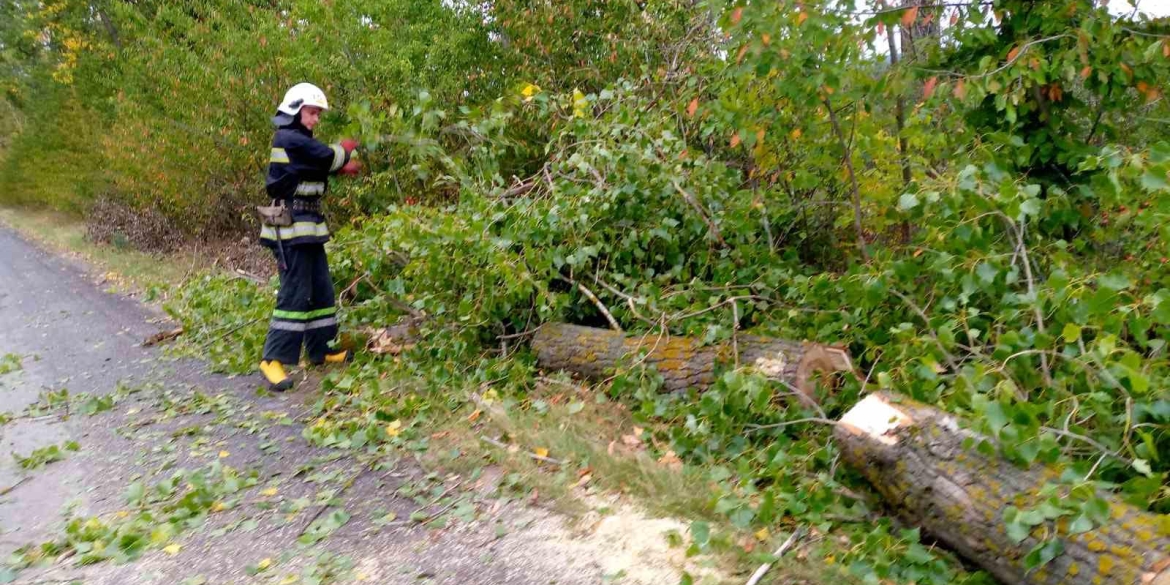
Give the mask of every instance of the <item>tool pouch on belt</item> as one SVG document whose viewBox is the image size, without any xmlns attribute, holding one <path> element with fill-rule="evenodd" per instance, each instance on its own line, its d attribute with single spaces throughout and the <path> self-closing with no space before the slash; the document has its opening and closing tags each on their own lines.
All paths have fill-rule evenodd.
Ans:
<svg viewBox="0 0 1170 585">
<path fill-rule="evenodd" d="M 273 200 L 271 206 L 257 206 L 256 209 L 262 223 L 269 226 L 282 227 L 291 226 L 293 222 L 292 214 L 289 208 L 283 200 Z"/>
</svg>

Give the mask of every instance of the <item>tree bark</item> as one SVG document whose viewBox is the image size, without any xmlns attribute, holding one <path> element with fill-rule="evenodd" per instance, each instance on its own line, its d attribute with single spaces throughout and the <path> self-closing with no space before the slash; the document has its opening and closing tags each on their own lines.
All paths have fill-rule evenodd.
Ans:
<svg viewBox="0 0 1170 585">
<path fill-rule="evenodd" d="M 919 526 L 1008 585 L 1170 585 L 1170 527 L 1166 517 L 1144 512 L 1105 493 L 1098 494 L 1109 502 L 1111 522 L 1084 533 L 1069 535 L 1067 518 L 1036 527 L 1019 545 L 1007 536 L 1002 512 L 1010 505 L 1025 510 L 1040 504 L 1039 490 L 1060 475 L 1053 468 L 1022 469 L 999 457 L 986 456 L 962 444 L 968 437 L 980 442 L 983 438 L 960 427 L 955 418 L 934 408 L 886 393 L 876 393 L 864 399 L 842 417 L 834 433 L 846 461 L 864 474 L 886 501 L 906 521 Z M 1023 559 L 1047 534 L 1063 540 L 1064 551 L 1045 566 L 1029 571 Z"/>
<path fill-rule="evenodd" d="M 603 379 L 618 368 L 640 362 L 655 367 L 664 380 L 664 391 L 681 392 L 690 388 L 705 389 L 714 383 L 717 369 L 724 366 L 734 366 L 736 356 L 731 342 L 705 346 L 698 339 L 655 334 L 627 335 L 616 331 L 559 323 L 549 323 L 542 326 L 532 341 L 540 366 L 552 370 L 564 370 L 592 379 Z M 815 404 L 816 373 L 854 370 L 850 358 L 843 349 L 816 344 L 749 335 L 738 335 L 736 341 L 739 352 L 739 363 L 756 368 L 770 378 L 784 382 L 799 392 L 802 400 Z"/>
</svg>

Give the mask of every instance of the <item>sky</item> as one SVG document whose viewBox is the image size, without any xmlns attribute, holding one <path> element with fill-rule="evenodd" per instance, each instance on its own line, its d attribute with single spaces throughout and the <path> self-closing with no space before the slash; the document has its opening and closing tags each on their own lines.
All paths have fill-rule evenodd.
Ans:
<svg viewBox="0 0 1170 585">
<path fill-rule="evenodd" d="M 1161 17 L 1170 16 L 1170 0 L 1139 0 L 1137 3 L 1139 10 L 1152 17 Z M 1127 13 L 1133 10 L 1132 3 L 1128 0 L 1110 0 L 1110 10 L 1115 13 Z"/>
</svg>

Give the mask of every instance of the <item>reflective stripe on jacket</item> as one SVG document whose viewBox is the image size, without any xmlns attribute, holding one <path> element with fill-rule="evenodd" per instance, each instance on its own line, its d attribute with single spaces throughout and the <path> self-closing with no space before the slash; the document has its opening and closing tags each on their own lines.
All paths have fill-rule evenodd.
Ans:
<svg viewBox="0 0 1170 585">
<path fill-rule="evenodd" d="M 323 196 L 328 191 L 328 176 L 343 167 L 352 158 L 340 144 L 327 145 L 313 138 L 313 134 L 297 120 L 277 130 L 272 142 L 265 189 L 270 198 L 290 203 L 295 199 L 313 201 Z M 295 245 L 307 243 L 322 243 L 329 240 L 329 231 L 323 214 L 317 212 L 293 211 L 294 225 L 282 227 L 262 226 L 260 238 L 262 244 L 274 248 L 278 239 L 283 245 Z"/>
</svg>

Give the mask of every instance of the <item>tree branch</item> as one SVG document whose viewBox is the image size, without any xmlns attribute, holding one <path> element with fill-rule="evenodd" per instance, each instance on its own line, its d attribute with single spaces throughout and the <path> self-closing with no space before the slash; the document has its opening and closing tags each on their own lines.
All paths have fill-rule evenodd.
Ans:
<svg viewBox="0 0 1170 585">
<path fill-rule="evenodd" d="M 719 229 L 706 211 L 692 194 L 686 191 L 676 180 L 672 179 L 672 184 L 692 207 L 698 212 L 700 216 L 710 229 L 712 235 L 723 247 L 727 247 L 727 243 L 723 238 Z"/>
</svg>

